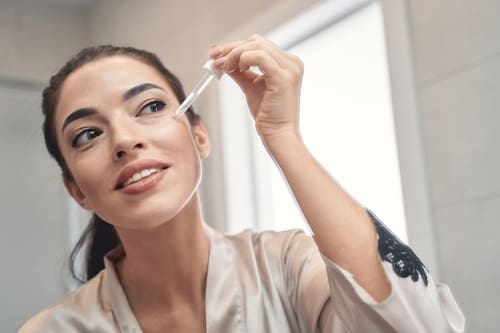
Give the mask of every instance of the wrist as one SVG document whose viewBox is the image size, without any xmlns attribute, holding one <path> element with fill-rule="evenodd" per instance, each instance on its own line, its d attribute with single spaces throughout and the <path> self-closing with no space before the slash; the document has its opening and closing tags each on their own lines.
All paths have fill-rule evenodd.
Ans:
<svg viewBox="0 0 500 333">
<path fill-rule="evenodd" d="M 279 131 L 275 131 L 261 135 L 261 139 L 266 149 L 273 157 L 280 153 L 286 152 L 296 148 L 300 146 L 304 146 L 301 135 L 298 130 L 292 129 L 283 129 Z"/>
</svg>

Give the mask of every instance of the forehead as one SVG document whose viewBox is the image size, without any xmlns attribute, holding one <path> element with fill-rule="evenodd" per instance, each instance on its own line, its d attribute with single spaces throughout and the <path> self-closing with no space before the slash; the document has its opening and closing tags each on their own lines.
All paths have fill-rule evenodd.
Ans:
<svg viewBox="0 0 500 333">
<path fill-rule="evenodd" d="M 93 90 L 108 89 L 114 88 L 117 90 L 124 87 L 128 88 L 133 84 L 148 82 L 159 84 L 163 86 L 168 86 L 165 80 L 155 68 L 150 65 L 132 57 L 120 55 L 118 56 L 112 56 L 98 59 L 84 65 L 76 70 L 68 76 L 62 86 L 61 93 L 61 97 L 68 93 L 72 93 L 82 91 L 82 86 L 87 90 L 94 88 Z"/>
<path fill-rule="evenodd" d="M 169 85 L 159 72 L 152 66 L 132 57 L 119 55 L 120 56 L 112 56 L 98 59 L 84 65 L 76 70 L 68 76 L 62 85 L 56 110 L 56 122 L 69 113 L 77 109 L 87 107 L 98 108 L 102 105 L 109 106 L 109 103 L 117 102 L 121 102 L 122 94 L 132 87 L 145 83 L 153 83 L 161 87 L 170 95 L 174 95 Z"/>
</svg>

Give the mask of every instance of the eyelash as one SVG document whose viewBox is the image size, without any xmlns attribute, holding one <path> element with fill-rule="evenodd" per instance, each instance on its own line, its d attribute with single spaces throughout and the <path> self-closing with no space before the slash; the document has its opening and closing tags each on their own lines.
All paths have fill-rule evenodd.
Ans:
<svg viewBox="0 0 500 333">
<path fill-rule="evenodd" d="M 77 133 L 71 142 L 71 147 L 78 148 L 86 143 L 80 144 L 78 142 L 83 136 L 87 134 L 94 133 L 95 136 L 88 141 L 91 141 L 96 137 L 102 134 L 102 130 L 95 128 L 84 128 Z M 154 100 L 149 102 L 141 108 L 137 115 L 137 116 L 141 116 L 148 107 L 153 108 L 150 113 L 156 113 L 161 111 L 166 107 L 166 103 L 160 100 Z"/>
<path fill-rule="evenodd" d="M 92 133 L 92 132 L 97 133 L 93 138 L 89 139 L 89 141 L 102 134 L 102 131 L 96 128 L 84 128 L 77 133 L 71 142 L 71 146 L 75 148 L 77 148 L 85 144 L 86 143 L 80 144 L 78 143 L 79 139 L 83 137 L 84 135 Z"/>
<path fill-rule="evenodd" d="M 138 115 L 141 115 L 146 108 L 155 106 L 156 108 L 155 110 L 150 113 L 155 113 L 161 111 L 165 108 L 166 104 L 166 103 L 160 100 L 153 100 L 142 107 L 139 112 Z"/>
</svg>

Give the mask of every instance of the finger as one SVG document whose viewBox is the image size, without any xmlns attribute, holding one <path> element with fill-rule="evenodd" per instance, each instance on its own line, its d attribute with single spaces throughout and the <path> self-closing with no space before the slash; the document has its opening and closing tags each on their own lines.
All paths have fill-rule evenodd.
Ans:
<svg viewBox="0 0 500 333">
<path fill-rule="evenodd" d="M 258 96 L 265 87 L 259 83 L 263 80 L 263 76 L 255 73 L 251 71 L 246 71 L 242 72 L 236 71 L 235 72 L 228 74 L 239 86 L 244 94 L 245 94 L 251 115 L 255 118 L 257 114 L 257 110 L 254 103 L 256 102 L 255 97 Z"/>
<path fill-rule="evenodd" d="M 245 41 L 241 41 L 233 43 L 228 47 L 233 48 L 230 50 L 224 46 L 225 50 L 223 58 L 224 66 L 219 67 L 227 72 L 231 72 L 238 69 L 241 71 L 247 69 L 239 67 L 239 57 L 245 52 L 252 50 L 264 50 L 269 53 L 280 66 L 284 69 L 290 70 L 295 75 L 302 75 L 303 71 L 303 66 L 301 61 L 296 56 L 289 54 L 270 41 L 256 35 Z"/>
<path fill-rule="evenodd" d="M 233 80 L 237 83 L 244 92 L 247 91 L 248 88 L 252 86 L 256 79 L 257 79 L 262 75 L 259 75 L 249 70 L 245 71 L 235 71 L 229 74 Z"/>
<path fill-rule="evenodd" d="M 261 49 L 251 50 L 245 52 L 240 55 L 239 59 L 237 66 L 238 70 L 242 71 L 246 71 L 253 66 L 258 67 L 261 72 L 266 75 L 272 78 L 276 77 L 277 78 L 283 76 L 284 70 L 270 54 L 266 51 Z"/>
<path fill-rule="evenodd" d="M 254 35 L 246 40 L 242 40 L 217 46 L 213 46 L 210 53 L 210 56 L 215 59 L 214 66 L 229 73 L 233 72 L 237 70 L 243 71 L 249 69 L 240 66 L 239 58 L 243 53 L 247 51 L 260 49 L 265 50 L 269 53 L 282 68 L 291 72 L 292 76 L 299 77 L 303 76 L 303 63 L 299 58 L 282 50 L 279 46 L 259 35 Z"/>
<path fill-rule="evenodd" d="M 280 47 L 276 44 L 270 40 L 263 37 L 257 34 L 253 34 L 249 39 L 249 40 L 258 42 L 265 46 L 265 47 L 278 61 L 283 68 L 288 68 L 293 70 L 297 73 L 303 73 L 303 64 L 301 60 L 296 56 L 285 51 Z"/>
<path fill-rule="evenodd" d="M 235 47 L 229 52 L 224 56 L 225 60 L 224 70 L 231 72 L 235 70 L 239 70 L 242 71 L 246 69 L 239 67 L 240 61 L 240 57 L 246 52 L 258 50 L 262 50 L 268 53 L 272 57 L 273 57 L 278 65 L 284 68 L 286 67 L 286 63 L 283 62 L 283 56 L 278 53 L 277 51 L 272 49 L 267 45 L 258 41 L 248 41 Z"/>
<path fill-rule="evenodd" d="M 219 58 L 224 57 L 235 48 L 246 42 L 246 41 L 242 40 L 241 41 L 237 41 L 220 45 L 215 45 L 211 46 L 209 53 L 209 57 L 215 59 Z"/>
</svg>

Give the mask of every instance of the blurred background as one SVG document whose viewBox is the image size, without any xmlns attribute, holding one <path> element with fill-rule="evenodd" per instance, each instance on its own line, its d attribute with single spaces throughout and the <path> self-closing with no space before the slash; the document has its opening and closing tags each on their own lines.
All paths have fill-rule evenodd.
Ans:
<svg viewBox="0 0 500 333">
<path fill-rule="evenodd" d="M 0 332 L 13 332 L 32 315 L 77 287 L 67 274 L 67 257 L 86 222 L 88 213 L 82 211 L 66 196 L 57 166 L 46 154 L 41 127 L 40 93 L 51 75 L 72 55 L 85 46 L 106 43 L 135 46 L 155 52 L 182 81 L 189 91 L 201 77 L 210 45 L 261 34 L 303 59 L 305 67 L 302 101 L 301 128 L 305 141 L 317 157 L 355 197 L 378 214 L 402 239 L 411 245 L 437 279 L 448 283 L 467 318 L 467 332 L 498 332 L 500 299 L 494 295 L 500 276 L 497 260 L 500 244 L 500 156 L 496 147 L 500 139 L 500 38 L 500 0 L 328 0 L 265 0 L 243 1 L 215 0 L 119 0 L 0 0 L 0 205 L 2 220 L 0 227 Z M 232 233 L 244 228 L 265 229 L 303 228 L 308 231 L 281 177 L 261 147 L 241 94 L 226 78 L 210 86 L 196 104 L 212 139 L 212 154 L 205 162 L 201 192 L 206 223 Z"/>
</svg>

